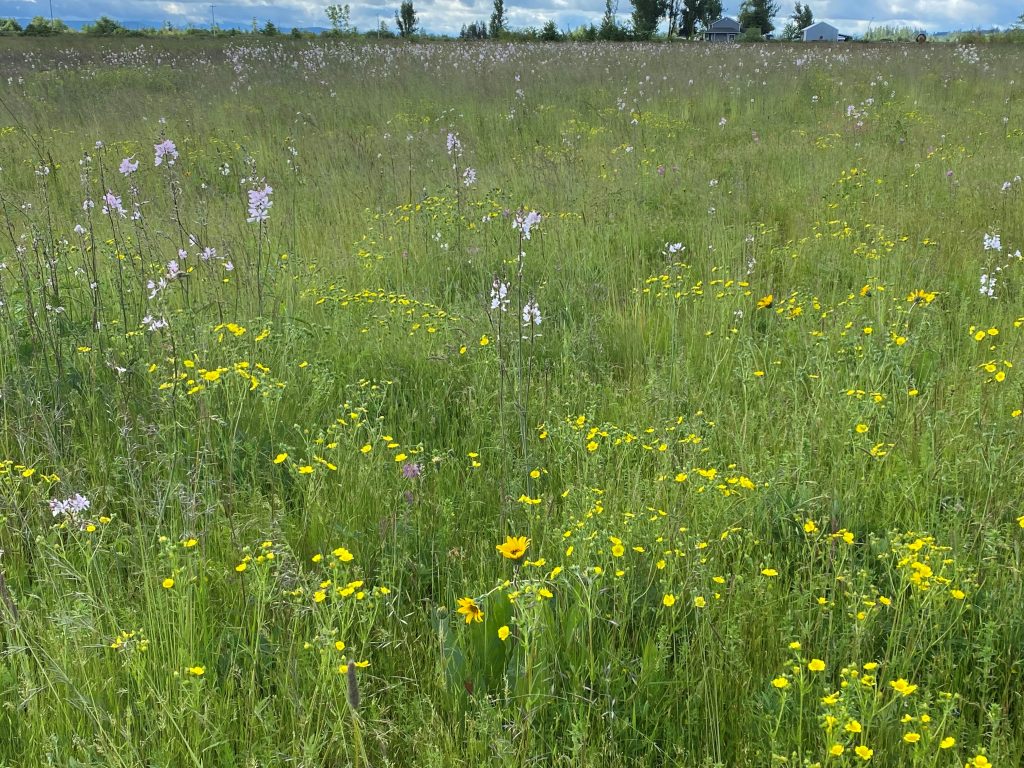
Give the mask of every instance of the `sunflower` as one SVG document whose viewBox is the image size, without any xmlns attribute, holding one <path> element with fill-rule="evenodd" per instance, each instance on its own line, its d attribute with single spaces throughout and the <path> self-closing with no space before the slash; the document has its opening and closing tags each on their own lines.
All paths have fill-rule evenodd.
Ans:
<svg viewBox="0 0 1024 768">
<path fill-rule="evenodd" d="M 481 622 L 483 621 L 484 612 L 472 597 L 458 598 L 458 613 L 465 615 L 465 619 L 467 624 L 471 623 L 472 621 Z"/>
</svg>

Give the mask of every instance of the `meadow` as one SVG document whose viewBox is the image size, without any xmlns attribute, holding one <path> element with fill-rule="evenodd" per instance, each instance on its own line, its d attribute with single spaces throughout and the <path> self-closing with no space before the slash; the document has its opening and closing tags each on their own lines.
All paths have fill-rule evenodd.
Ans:
<svg viewBox="0 0 1024 768">
<path fill-rule="evenodd" d="M 1013 48 L 954 46 L 363 44 L 324 41 L 6 41 L 0 43 L 0 550 L 0 766 L 137 767 L 334 766 L 1019 766 L 1024 760 L 1022 510 L 1024 403 L 1024 58 Z"/>
</svg>

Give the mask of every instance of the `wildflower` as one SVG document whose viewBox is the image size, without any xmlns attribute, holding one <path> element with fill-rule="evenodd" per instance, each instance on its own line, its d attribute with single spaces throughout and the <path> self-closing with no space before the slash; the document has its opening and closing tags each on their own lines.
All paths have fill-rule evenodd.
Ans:
<svg viewBox="0 0 1024 768">
<path fill-rule="evenodd" d="M 772 685 L 776 688 L 781 690 L 789 686 L 789 680 L 786 678 L 781 676 L 772 680 Z"/>
<path fill-rule="evenodd" d="M 662 601 L 664 606 L 671 607 L 675 604 L 676 600 L 675 596 L 672 594 L 665 594 Z"/>
<path fill-rule="evenodd" d="M 126 212 L 122 205 L 122 198 L 116 195 L 109 190 L 103 197 L 104 204 L 100 211 L 105 215 L 109 215 L 116 212 L 123 217 L 126 217 Z"/>
<path fill-rule="evenodd" d="M 773 568 L 765 568 L 761 570 L 761 574 L 767 577 L 774 577 L 778 576 L 778 571 Z"/>
<path fill-rule="evenodd" d="M 542 220 L 542 216 L 537 212 L 532 210 L 527 213 L 521 211 L 516 214 L 513 221 L 513 228 L 521 232 L 523 238 L 527 240 L 531 240 L 531 229 L 535 226 L 540 224 Z"/>
<path fill-rule="evenodd" d="M 457 156 L 461 155 L 462 150 L 462 146 L 457 134 L 450 132 L 447 134 L 446 145 L 448 154 Z"/>
<path fill-rule="evenodd" d="M 134 156 L 123 158 L 119 166 L 119 172 L 126 177 L 137 171 L 139 167 L 139 161 L 132 162 L 134 157 Z"/>
<path fill-rule="evenodd" d="M 280 464 L 284 462 L 288 457 L 288 453 L 282 452 L 277 455 L 273 461 L 274 464 Z"/>
<path fill-rule="evenodd" d="M 956 739 L 951 736 L 947 736 L 940 741 L 939 745 L 940 749 L 948 749 L 952 747 L 956 744 Z"/>
<path fill-rule="evenodd" d="M 1001 239 L 998 233 L 992 235 L 985 233 L 983 237 L 983 246 L 984 250 L 990 250 L 1001 251 Z"/>
<path fill-rule="evenodd" d="M 500 640 L 504 642 L 509 637 L 510 633 L 510 629 L 506 624 L 498 629 L 497 633 Z"/>
<path fill-rule="evenodd" d="M 706 607 L 707 603 L 706 599 L 702 596 L 698 596 L 694 598 L 694 606 L 697 608 L 702 608 Z"/>
<path fill-rule="evenodd" d="M 988 768 L 992 765 L 986 756 L 980 754 L 969 760 L 965 767 L 966 768 Z"/>
<path fill-rule="evenodd" d="M 463 184 L 467 187 L 473 186 L 477 180 L 477 173 L 472 167 L 468 167 L 463 171 L 462 178 Z"/>
<path fill-rule="evenodd" d="M 458 599 L 458 613 L 465 615 L 465 621 L 467 625 L 473 621 L 482 622 L 484 614 L 482 610 L 473 599 L 468 597 Z"/>
<path fill-rule="evenodd" d="M 191 666 L 186 669 L 186 674 L 193 676 L 201 676 L 205 674 L 205 667 L 200 665 Z"/>
<path fill-rule="evenodd" d="M 757 309 L 768 309 L 772 307 L 774 302 L 774 297 L 772 294 L 768 294 L 757 301 Z"/>
<path fill-rule="evenodd" d="M 413 480 L 419 478 L 422 472 L 422 465 L 415 462 L 410 462 L 403 465 L 402 470 L 402 474 L 405 479 Z"/>
<path fill-rule="evenodd" d="M 169 577 L 162 580 L 162 587 L 169 590 L 169 589 L 173 588 L 175 584 L 175 580 Z"/>
<path fill-rule="evenodd" d="M 531 299 L 522 309 L 522 324 L 525 326 L 532 324 L 536 326 L 540 325 L 542 321 L 541 313 L 535 299 Z"/>
<path fill-rule="evenodd" d="M 866 761 L 870 760 L 873 755 L 873 750 L 864 745 L 860 745 L 855 748 L 855 752 L 862 760 Z"/>
<path fill-rule="evenodd" d="M 862 732 L 862 727 L 860 723 L 856 719 L 851 719 L 845 724 L 844 728 L 847 732 L 856 734 Z"/>
<path fill-rule="evenodd" d="M 825 661 L 815 658 L 810 661 L 807 666 L 810 671 L 815 672 L 820 672 L 825 670 L 826 666 Z"/>
<path fill-rule="evenodd" d="M 248 564 L 243 561 L 235 566 L 235 571 L 241 573 L 247 570 Z"/>
<path fill-rule="evenodd" d="M 507 308 L 509 301 L 507 297 L 510 285 L 496 277 L 492 284 L 490 297 L 491 299 L 490 310 L 500 309 L 503 313 Z"/>
<path fill-rule="evenodd" d="M 858 434 L 862 434 L 866 433 L 869 429 L 868 425 L 862 423 L 858 423 L 855 428 Z"/>
<path fill-rule="evenodd" d="M 269 209 L 274 204 L 269 198 L 274 189 L 265 183 L 262 189 L 253 189 L 248 191 L 248 215 L 247 222 L 252 223 L 257 222 L 261 223 L 267 220 L 269 213 Z"/>
<path fill-rule="evenodd" d="M 166 139 L 154 146 L 155 156 L 155 166 L 159 166 L 166 161 L 167 165 L 171 166 L 175 164 L 175 160 L 180 156 L 173 141 Z"/>
<path fill-rule="evenodd" d="M 72 517 L 91 508 L 91 503 L 89 499 L 77 493 L 75 495 L 64 500 L 52 499 L 48 502 L 51 512 L 54 517 L 58 517 L 64 515 Z M 22 473 L 23 477 L 30 477 L 35 471 L 26 474 L 27 470 Z"/>
<path fill-rule="evenodd" d="M 921 734 L 916 732 L 908 732 L 903 735 L 903 741 L 910 744 L 914 744 L 920 741 L 921 737 Z"/>
<path fill-rule="evenodd" d="M 503 544 L 496 545 L 496 550 L 501 553 L 504 558 L 512 560 L 518 560 L 522 558 L 530 543 L 530 539 L 524 536 L 520 537 L 516 537 L 508 536 L 506 540 Z"/>
<path fill-rule="evenodd" d="M 904 696 L 909 696 L 917 690 L 918 686 L 911 684 L 905 679 L 900 678 L 895 681 L 890 681 L 890 686 L 898 693 Z"/>
<path fill-rule="evenodd" d="M 844 745 L 837 743 L 831 746 L 829 750 L 830 755 L 836 757 L 840 756 L 844 753 L 845 749 Z"/>
</svg>

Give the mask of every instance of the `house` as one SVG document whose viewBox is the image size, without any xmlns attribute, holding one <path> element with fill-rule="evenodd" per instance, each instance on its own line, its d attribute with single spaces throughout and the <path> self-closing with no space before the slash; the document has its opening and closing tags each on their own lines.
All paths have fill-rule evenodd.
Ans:
<svg viewBox="0 0 1024 768">
<path fill-rule="evenodd" d="M 729 42 L 734 41 L 741 31 L 739 22 L 732 18 L 728 17 L 724 17 L 715 21 L 707 28 L 703 34 L 703 40 L 717 42 Z"/>
<path fill-rule="evenodd" d="M 802 40 L 806 42 L 809 41 L 826 41 L 835 42 L 839 40 L 839 32 L 837 28 L 825 22 L 816 22 L 801 30 Z"/>
</svg>

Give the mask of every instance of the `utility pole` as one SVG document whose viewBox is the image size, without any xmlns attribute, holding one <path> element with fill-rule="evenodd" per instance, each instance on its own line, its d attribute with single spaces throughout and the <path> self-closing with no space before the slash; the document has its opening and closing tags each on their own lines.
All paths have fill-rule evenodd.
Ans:
<svg viewBox="0 0 1024 768">
<path fill-rule="evenodd" d="M 210 6 L 211 16 L 211 32 L 215 32 L 216 28 L 215 11 L 215 5 L 211 4 Z"/>
<path fill-rule="evenodd" d="M 49 0 L 50 20 L 52 26 L 53 20 L 54 22 L 53 4 L 52 0 Z"/>
</svg>

